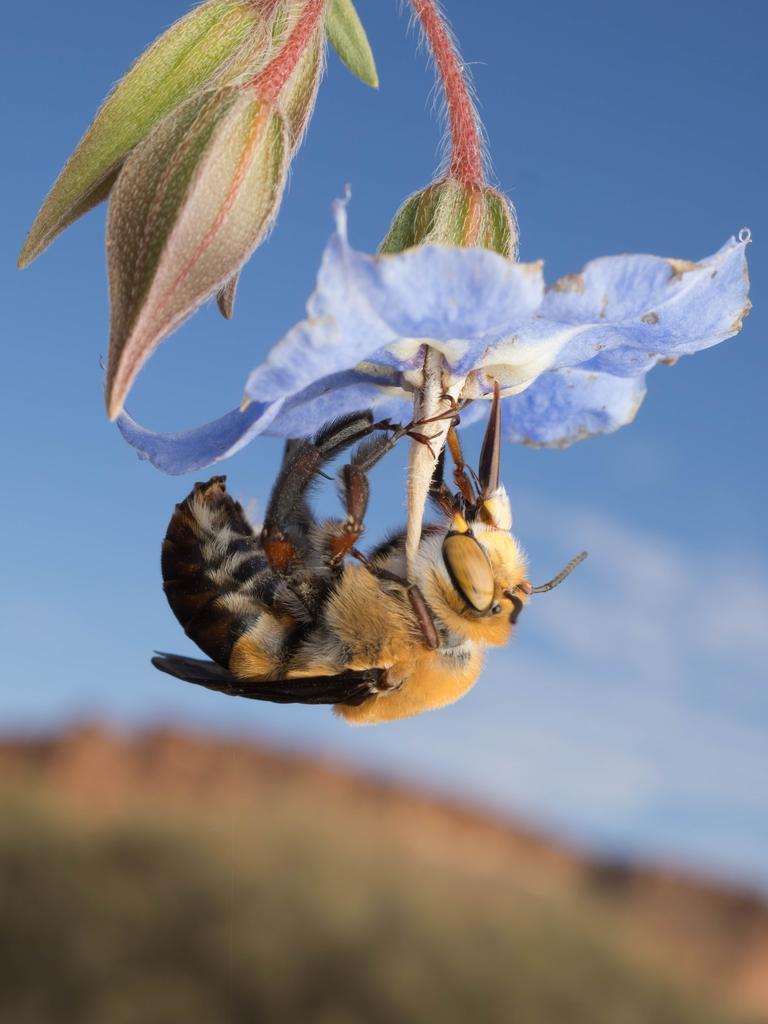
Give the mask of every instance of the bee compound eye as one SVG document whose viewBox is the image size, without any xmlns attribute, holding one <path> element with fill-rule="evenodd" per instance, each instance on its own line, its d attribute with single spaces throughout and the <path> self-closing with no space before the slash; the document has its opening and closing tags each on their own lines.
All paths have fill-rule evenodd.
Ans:
<svg viewBox="0 0 768 1024">
<path fill-rule="evenodd" d="M 451 532 L 445 539 L 442 550 L 444 562 L 454 587 L 467 606 L 480 613 L 489 612 L 493 603 L 495 583 L 492 567 L 485 550 L 471 533 Z"/>
</svg>

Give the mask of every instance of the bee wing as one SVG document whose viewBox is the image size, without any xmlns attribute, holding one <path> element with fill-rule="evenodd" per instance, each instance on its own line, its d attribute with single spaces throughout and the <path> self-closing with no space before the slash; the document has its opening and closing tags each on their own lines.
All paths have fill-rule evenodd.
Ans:
<svg viewBox="0 0 768 1024">
<path fill-rule="evenodd" d="M 215 662 L 204 659 L 200 659 L 158 652 L 151 660 L 153 665 L 160 670 L 181 680 L 195 683 L 215 689 L 225 690 L 235 682 L 234 676 L 226 669 Z"/>
<path fill-rule="evenodd" d="M 215 662 L 159 652 L 152 660 L 152 664 L 158 669 L 176 678 L 230 695 L 278 703 L 324 704 L 360 704 L 377 691 L 377 685 L 385 674 L 385 670 L 376 668 L 360 671 L 347 671 L 337 675 L 263 680 L 238 678 Z"/>
</svg>

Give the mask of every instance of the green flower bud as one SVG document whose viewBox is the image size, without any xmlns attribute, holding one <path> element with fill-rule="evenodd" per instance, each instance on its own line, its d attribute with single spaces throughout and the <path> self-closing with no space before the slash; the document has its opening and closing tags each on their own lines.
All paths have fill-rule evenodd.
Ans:
<svg viewBox="0 0 768 1024">
<path fill-rule="evenodd" d="M 314 108 L 324 64 L 325 34 L 321 27 L 314 35 L 291 77 L 281 91 L 277 101 L 277 105 L 285 119 L 289 137 L 289 143 L 293 152 L 299 147 Z"/>
<path fill-rule="evenodd" d="M 288 136 L 288 144 L 291 150 L 291 158 L 300 145 L 313 111 L 323 70 L 325 39 L 323 29 L 319 28 L 310 42 L 287 83 L 281 91 L 277 101 L 277 107 L 285 119 Z M 225 319 L 232 319 L 239 276 L 239 272 L 217 293 L 217 307 Z M 281 17 L 273 30 L 279 44 L 292 26 L 287 23 L 287 17 Z"/>
<path fill-rule="evenodd" d="M 223 85 L 256 73 L 274 52 L 273 19 L 265 17 L 251 0 L 208 0 L 173 25 L 150 46 L 110 94 L 53 186 L 30 231 L 18 261 L 23 268 L 36 258 L 67 226 L 107 197 L 126 156 L 163 118 L 198 91 L 214 84 Z"/>
<path fill-rule="evenodd" d="M 109 416 L 117 416 L 135 377 L 153 349 L 195 309 L 231 281 L 267 232 L 277 211 L 286 177 L 290 150 L 288 129 L 281 113 L 246 89 L 224 89 L 197 94 L 168 116 L 129 154 L 113 190 L 107 226 L 107 248 L 111 306 L 111 328 L 106 390 Z"/>
<path fill-rule="evenodd" d="M 395 253 L 420 244 L 435 244 L 460 247 L 479 247 L 491 249 L 513 260 L 517 258 L 517 225 L 513 206 L 504 194 L 486 185 L 468 185 L 449 177 L 410 196 L 401 207 L 380 247 L 381 253 Z"/>
</svg>

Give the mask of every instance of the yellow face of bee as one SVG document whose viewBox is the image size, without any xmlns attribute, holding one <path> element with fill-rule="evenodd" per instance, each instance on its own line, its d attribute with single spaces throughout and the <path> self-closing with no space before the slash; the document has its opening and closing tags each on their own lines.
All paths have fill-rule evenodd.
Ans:
<svg viewBox="0 0 768 1024">
<path fill-rule="evenodd" d="M 498 528 L 478 520 L 471 528 L 461 516 L 455 515 L 446 537 L 429 538 L 423 543 L 416 573 L 426 599 L 439 618 L 452 633 L 466 640 L 486 645 L 499 646 L 508 642 L 515 622 L 530 593 L 525 558 L 519 545 L 507 528 Z M 502 490 L 496 497 L 502 523 L 512 522 L 507 496 Z"/>
<path fill-rule="evenodd" d="M 400 648 L 393 648 L 387 678 L 393 688 L 356 707 L 338 707 L 336 712 L 351 724 L 367 724 L 404 718 L 453 703 L 471 689 L 479 675 L 486 646 L 502 646 L 510 640 L 515 620 L 530 596 L 524 557 L 516 540 L 509 532 L 477 522 L 473 531 L 455 519 L 451 526 L 464 526 L 465 532 L 452 531 L 425 537 L 420 547 L 416 575 L 425 598 L 439 623 L 446 644 L 437 651 L 426 651 L 414 645 L 410 635 L 402 637 Z M 369 604 L 368 621 L 356 624 L 360 633 L 370 636 L 372 623 Z"/>
</svg>

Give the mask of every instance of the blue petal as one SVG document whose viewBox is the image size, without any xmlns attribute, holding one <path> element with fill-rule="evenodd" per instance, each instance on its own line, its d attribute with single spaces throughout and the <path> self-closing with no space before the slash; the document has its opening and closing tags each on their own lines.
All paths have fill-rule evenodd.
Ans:
<svg viewBox="0 0 768 1024">
<path fill-rule="evenodd" d="M 282 400 L 272 403 L 252 403 L 243 411 L 235 409 L 218 419 L 196 428 L 176 433 L 153 432 L 142 427 L 125 412 L 115 421 L 125 440 L 135 448 L 140 458 L 145 459 L 164 472 L 177 475 L 203 468 L 234 454 L 258 434 L 263 433 L 280 410 Z"/>
<path fill-rule="evenodd" d="M 294 394 L 325 376 L 352 368 L 375 353 L 377 363 L 403 369 L 413 368 L 420 344 L 430 340 L 445 353 L 449 367 L 462 375 L 486 348 L 519 329 L 543 298 L 543 281 L 540 264 L 516 264 L 488 250 L 425 246 L 394 255 L 372 256 L 352 250 L 347 241 L 345 205 L 337 202 L 335 209 L 337 228 L 324 252 L 316 290 L 307 305 L 308 317 L 290 330 L 249 378 L 245 391 L 252 399 L 263 402 Z"/>
<path fill-rule="evenodd" d="M 117 423 L 125 439 L 146 459 L 167 473 L 178 474 L 198 469 L 230 456 L 261 432 L 296 437 L 313 432 L 327 419 L 358 408 L 375 407 L 381 416 L 403 417 L 411 401 L 406 392 L 398 388 L 398 370 L 413 369 L 421 357 L 420 345 L 431 339 L 445 352 L 449 366 L 462 376 L 490 345 L 518 329 L 538 306 L 544 293 L 540 265 L 514 264 L 495 253 L 482 250 L 425 247 L 392 256 L 373 257 L 353 250 L 347 242 L 345 203 L 335 204 L 336 230 L 324 252 L 316 291 L 307 303 L 308 318 L 295 326 L 271 351 L 264 363 L 251 373 L 245 389 L 253 403 L 243 412 L 237 409 L 206 425 L 178 433 L 155 433 L 144 428 L 124 414 Z M 373 353 L 383 377 L 354 370 Z"/>
<path fill-rule="evenodd" d="M 398 388 L 395 380 L 388 384 L 378 378 L 356 371 L 348 371 L 324 378 L 294 397 L 286 401 L 265 432 L 270 435 L 285 437 L 298 437 L 312 434 L 330 420 L 360 410 L 373 410 L 378 419 L 390 418 L 394 421 L 404 421 L 410 418 L 413 400 L 411 395 Z"/>
<path fill-rule="evenodd" d="M 252 403 L 243 411 L 235 409 L 218 419 L 200 427 L 177 433 L 153 432 L 141 426 L 125 413 L 118 418 L 117 424 L 125 440 L 135 448 L 139 456 L 168 474 L 178 475 L 203 468 L 234 454 L 259 434 L 284 437 L 298 437 L 310 435 L 332 419 L 359 410 L 374 409 L 379 419 L 391 418 L 396 422 L 410 417 L 412 397 L 397 387 L 396 375 L 389 380 L 356 371 L 327 376 L 290 399 L 267 403 Z"/>
<path fill-rule="evenodd" d="M 488 347 L 518 331 L 539 305 L 543 296 L 543 281 L 540 264 L 516 264 L 489 250 L 422 246 L 397 255 L 373 258 L 354 252 L 355 284 L 358 291 L 404 343 L 399 343 L 393 355 L 392 363 L 407 369 L 407 341 L 427 341 L 444 353 L 448 367 L 457 374 L 465 374 Z"/>
<path fill-rule="evenodd" d="M 676 358 L 715 345 L 738 332 L 749 307 L 748 293 L 749 283 L 745 252 L 748 237 L 741 242 L 733 238 L 714 255 L 698 263 L 643 255 L 606 257 L 590 262 L 581 274 L 563 277 L 548 290 L 537 317 L 523 335 L 525 340 L 540 342 L 552 332 L 561 338 L 566 331 L 571 335 L 555 361 L 557 367 L 581 365 L 603 372 L 633 376 L 646 371 L 662 359 Z"/>
<path fill-rule="evenodd" d="M 545 372 L 526 391 L 503 400 L 502 409 L 505 436 L 509 440 L 535 446 L 565 447 L 576 441 L 592 435 L 613 432 L 633 419 L 645 395 L 644 377 L 626 378 L 579 369 L 566 369 Z"/>
<path fill-rule="evenodd" d="M 347 242 L 345 203 L 335 204 L 337 228 L 324 253 L 316 291 L 307 304 L 308 318 L 294 327 L 250 376 L 246 391 L 254 401 L 243 413 L 236 409 L 210 424 L 177 434 L 160 434 L 145 430 L 125 415 L 117 422 L 124 436 L 143 456 L 168 473 L 184 473 L 230 456 L 260 432 L 288 437 L 310 434 L 336 415 L 371 407 L 379 417 L 407 418 L 411 391 L 426 341 L 443 351 L 448 368 L 460 379 L 476 367 L 498 377 L 503 386 L 528 389 L 504 402 L 507 437 L 537 445 L 565 445 L 582 437 L 614 430 L 632 419 L 644 395 L 644 373 L 659 361 L 712 346 L 737 332 L 749 307 L 745 247 L 749 238 L 731 239 L 717 254 L 697 264 L 651 256 L 618 256 L 594 260 L 578 275 L 567 275 L 544 293 L 540 264 L 515 264 L 489 251 L 425 246 L 392 256 L 373 257 L 352 250 Z M 409 387 L 402 385 L 409 370 Z"/>
</svg>

